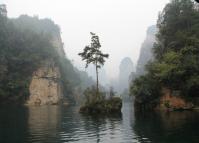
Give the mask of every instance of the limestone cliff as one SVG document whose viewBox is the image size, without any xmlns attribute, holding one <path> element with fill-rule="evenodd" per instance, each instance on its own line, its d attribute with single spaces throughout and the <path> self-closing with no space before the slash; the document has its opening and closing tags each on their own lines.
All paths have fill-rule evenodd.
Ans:
<svg viewBox="0 0 199 143">
<path fill-rule="evenodd" d="M 60 66 L 56 65 L 54 60 L 53 58 L 43 62 L 39 68 L 33 72 L 32 77 L 32 79 L 29 86 L 29 90 L 30 96 L 29 94 L 29 99 L 27 102 L 28 105 L 52 105 L 60 103 L 64 95 L 63 90 L 63 88 L 61 80 L 61 71 Z M 55 49 L 59 57 L 65 57 L 65 53 L 63 47 L 63 45 L 60 33 L 57 33 L 53 35 L 51 42 Z"/>
<path fill-rule="evenodd" d="M 145 74 L 145 66 L 149 61 L 153 59 L 152 51 L 153 45 L 155 41 L 155 35 L 157 31 L 157 29 L 155 25 L 151 26 L 148 28 L 146 38 L 141 47 L 140 54 L 139 58 L 137 63 L 136 72 L 137 75 L 141 75 Z"/>
<path fill-rule="evenodd" d="M 50 61 L 43 62 L 45 63 L 33 73 L 31 82 L 30 83 L 29 90 L 30 94 L 29 99 L 27 103 L 30 105 L 39 105 L 54 104 L 58 104 L 62 98 L 63 96 L 62 85 L 60 81 L 60 76 L 61 78 L 59 67 L 58 68 L 52 60 Z"/>
<path fill-rule="evenodd" d="M 73 92 L 75 88 L 83 85 L 79 82 L 84 83 L 84 81 L 90 82 L 91 81 L 88 76 L 84 74 L 80 71 L 75 68 L 71 62 L 65 55 L 62 41 L 59 26 L 55 24 L 52 20 L 48 19 L 40 19 L 36 16 L 32 17 L 25 15 L 23 15 L 18 18 L 10 19 L 9 18 L 5 19 L 0 17 L 0 24 L 3 24 L 0 30 L 0 37 L 4 37 L 1 41 L 0 56 L 0 104 L 5 104 L 9 103 L 16 104 L 40 105 L 51 104 L 56 104 L 60 102 L 63 96 L 67 99 L 65 100 L 71 99 L 73 102 Z"/>
</svg>

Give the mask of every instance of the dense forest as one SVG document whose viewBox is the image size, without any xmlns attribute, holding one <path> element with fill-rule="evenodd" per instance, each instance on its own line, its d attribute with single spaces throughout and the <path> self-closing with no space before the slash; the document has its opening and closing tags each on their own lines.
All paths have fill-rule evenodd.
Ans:
<svg viewBox="0 0 199 143">
<path fill-rule="evenodd" d="M 29 94 L 29 87 L 30 81 L 32 77 L 33 72 L 39 67 L 46 61 L 52 60 L 61 70 L 61 80 L 63 87 L 64 91 L 64 95 L 73 98 L 71 95 L 74 93 L 75 89 L 81 90 L 86 88 L 88 86 L 93 84 L 92 78 L 91 80 L 85 72 L 80 71 L 74 67 L 70 61 L 66 57 L 63 48 L 63 43 L 61 43 L 60 30 L 59 26 L 55 24 L 52 20 L 48 19 L 40 19 L 37 17 L 30 17 L 26 15 L 23 15 L 18 18 L 14 19 L 8 19 L 7 14 L 6 5 L 1 5 L 0 10 L 0 102 L 14 101 L 23 102 L 28 98 Z"/>
<path fill-rule="evenodd" d="M 160 102 L 159 100 L 163 93 L 164 89 L 170 90 L 172 96 L 173 95 L 179 96 L 188 101 L 192 101 L 193 103 L 198 104 L 196 99 L 198 98 L 199 94 L 199 47 L 198 49 L 199 41 L 199 12 L 198 5 L 194 2 L 190 0 L 173 0 L 166 5 L 164 9 L 159 15 L 157 23 L 158 31 L 156 37 L 156 41 L 153 47 L 153 52 L 154 60 L 150 62 L 146 65 L 146 74 L 135 79 L 132 84 L 131 89 L 131 93 L 136 96 L 136 102 L 144 104 L 156 105 Z"/>
</svg>

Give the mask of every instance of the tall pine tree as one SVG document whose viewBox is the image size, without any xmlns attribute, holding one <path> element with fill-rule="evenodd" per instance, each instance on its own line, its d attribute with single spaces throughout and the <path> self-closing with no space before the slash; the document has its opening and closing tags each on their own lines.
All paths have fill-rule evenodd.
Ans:
<svg viewBox="0 0 199 143">
<path fill-rule="evenodd" d="M 91 43 L 90 45 L 85 47 L 83 51 L 84 52 L 77 54 L 81 56 L 83 61 L 86 61 L 86 68 L 87 68 L 89 64 L 94 64 L 96 69 L 96 79 L 97 81 L 96 80 L 97 87 L 96 85 L 97 89 L 97 95 L 99 92 L 99 84 L 98 73 L 98 69 L 99 69 L 103 66 L 105 62 L 105 58 L 108 58 L 109 56 L 109 54 L 103 54 L 101 50 L 100 52 L 101 45 L 99 40 L 99 36 L 98 36 L 94 33 L 90 32 L 91 36 Z"/>
</svg>

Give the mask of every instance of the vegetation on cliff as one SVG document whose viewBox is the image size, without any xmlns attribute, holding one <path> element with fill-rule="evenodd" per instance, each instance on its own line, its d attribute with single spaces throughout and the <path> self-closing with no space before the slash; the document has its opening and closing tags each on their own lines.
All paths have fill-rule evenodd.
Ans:
<svg viewBox="0 0 199 143">
<path fill-rule="evenodd" d="M 3 15 L 0 15 L 0 58 L 1 56 L 0 63 L 1 68 L 0 75 L 0 97 L 1 101 L 9 99 L 9 98 L 23 100 L 28 96 L 28 88 L 32 73 L 42 62 L 50 57 L 56 58 L 53 48 L 49 41 L 48 36 L 45 36 L 26 30 L 23 31 L 15 27 L 12 21 Z"/>
<path fill-rule="evenodd" d="M 131 87 L 131 93 L 136 96 L 136 101 L 143 104 L 151 104 L 149 105 L 157 104 L 162 93 L 162 89 L 165 88 L 171 90 L 171 94 L 178 93 L 178 95 L 184 98 L 192 100 L 199 96 L 199 47 L 199 11 L 195 3 L 190 0 L 173 0 L 168 4 L 167 4 L 162 12 L 159 16 L 157 26 L 159 30 L 156 36 L 157 41 L 154 45 L 153 52 L 155 58 L 153 62 L 148 63 L 146 67 L 146 74 L 134 80 Z"/>
<path fill-rule="evenodd" d="M 7 18 L 7 11 L 5 5 L 0 5 L 0 69 L 0 100 L 2 104 L 2 102 L 13 101 L 24 102 L 28 98 L 29 94 L 29 87 L 30 81 L 32 77 L 33 72 L 41 66 L 43 62 L 48 61 L 54 61 L 55 65 L 60 68 L 61 76 L 61 81 L 63 86 L 64 94 L 69 95 L 73 94 L 74 88 L 78 86 L 86 88 L 82 83 L 85 81 L 92 82 L 92 80 L 88 78 L 88 76 L 74 68 L 72 64 L 65 56 L 63 48 L 63 44 L 61 40 L 59 27 L 54 22 L 49 19 L 40 19 L 37 17 L 30 17 L 26 15 L 23 15 L 15 19 L 11 19 Z"/>
</svg>

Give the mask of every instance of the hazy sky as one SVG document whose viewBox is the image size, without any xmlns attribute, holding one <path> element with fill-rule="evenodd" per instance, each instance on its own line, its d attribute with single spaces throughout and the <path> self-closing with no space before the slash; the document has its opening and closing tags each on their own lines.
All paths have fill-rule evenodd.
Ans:
<svg viewBox="0 0 199 143">
<path fill-rule="evenodd" d="M 169 0 L 0 0 L 0 3 L 3 3 L 7 5 L 8 15 L 10 17 L 17 17 L 22 14 L 27 14 L 31 16 L 36 15 L 40 18 L 44 18 L 46 17 L 51 19 L 60 26 L 62 34 L 62 38 L 65 45 L 65 50 L 67 55 L 69 59 L 73 60 L 76 66 L 83 69 L 84 65 L 77 53 L 81 51 L 84 47 L 90 43 L 90 33 L 88 32 L 93 32 L 99 35 L 103 51 L 109 53 L 110 57 L 105 65 L 105 69 L 110 77 L 117 77 L 120 62 L 123 58 L 128 56 L 132 59 L 135 64 L 139 55 L 140 46 L 145 38 L 147 27 L 156 23 L 158 14 L 158 12 L 162 10 L 165 4 L 169 2 Z"/>
</svg>

